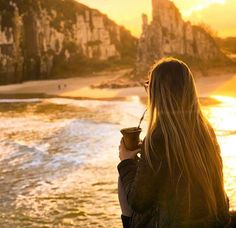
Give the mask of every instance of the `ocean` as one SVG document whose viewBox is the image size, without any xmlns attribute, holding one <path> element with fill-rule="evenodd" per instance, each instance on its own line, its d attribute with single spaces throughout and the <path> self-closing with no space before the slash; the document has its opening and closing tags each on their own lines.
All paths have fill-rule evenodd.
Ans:
<svg viewBox="0 0 236 228">
<path fill-rule="evenodd" d="M 58 98 L 42 99 L 0 99 L 0 227 L 106 227 L 121 227 L 120 214 L 117 193 L 117 182 L 118 174 L 116 166 L 119 162 L 118 147 L 121 137 L 120 128 L 137 126 L 145 108 L 145 103 L 138 97 L 134 96 L 123 100 L 104 101 L 98 100 L 82 100 Z M 224 165 L 225 188 L 230 199 L 231 209 L 236 210 L 236 156 L 235 152 L 236 130 L 236 99 L 228 97 L 219 97 L 204 98 L 203 106 L 204 112 L 216 131 L 221 148 Z M 145 136 L 147 125 L 146 118 L 142 124 L 143 131 L 140 138 Z"/>
</svg>

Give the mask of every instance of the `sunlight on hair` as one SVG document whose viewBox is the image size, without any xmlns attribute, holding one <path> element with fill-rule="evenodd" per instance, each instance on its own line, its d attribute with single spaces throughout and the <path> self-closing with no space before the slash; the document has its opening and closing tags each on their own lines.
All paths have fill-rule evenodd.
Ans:
<svg viewBox="0 0 236 228">
<path fill-rule="evenodd" d="M 227 208 L 227 200 L 224 191 L 224 181 L 219 146 L 217 142 L 215 134 L 207 118 L 203 114 L 197 93 L 192 73 L 185 63 L 177 59 L 171 58 L 165 58 L 156 63 L 153 67 L 149 77 L 148 102 L 149 115 L 150 115 L 145 143 L 145 154 L 149 164 L 156 173 L 158 169 L 155 170 L 151 157 L 154 156 L 161 160 L 160 156 L 164 156 L 167 161 L 170 178 L 174 181 L 178 175 L 179 179 L 183 179 L 187 181 L 188 189 L 188 210 L 189 216 L 191 209 L 191 189 L 194 185 L 193 180 L 199 184 L 203 190 L 206 197 L 206 204 L 210 214 L 217 217 L 217 202 L 221 202 L 223 208 Z M 158 155 L 154 143 L 155 130 L 159 128 L 162 133 L 165 146 L 165 151 L 163 155 Z M 220 194 L 216 196 L 215 189 L 215 180 L 211 174 L 213 169 L 215 173 L 214 175 L 218 180 L 218 186 L 220 190 Z M 208 153 L 210 156 L 206 158 L 205 153 Z M 175 183 L 177 189 L 179 183 Z M 175 165 L 177 166 L 179 171 L 176 170 Z"/>
</svg>

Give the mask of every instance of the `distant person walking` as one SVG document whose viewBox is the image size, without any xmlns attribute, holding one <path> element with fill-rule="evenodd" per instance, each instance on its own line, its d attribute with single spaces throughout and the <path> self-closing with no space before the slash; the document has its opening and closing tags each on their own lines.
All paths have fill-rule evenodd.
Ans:
<svg viewBox="0 0 236 228">
<path fill-rule="evenodd" d="M 122 212 L 123 227 L 141 228 L 170 227 L 176 228 L 183 227 L 195 228 L 212 227 L 229 227 L 230 222 L 229 207 L 229 203 L 224 187 L 222 157 L 221 159 L 220 149 L 213 129 L 208 121 L 203 115 L 197 95 L 194 80 L 191 71 L 185 63 L 173 58 L 166 58 L 157 63 L 153 68 L 149 76 L 149 80 L 146 84 L 146 88 L 148 93 L 148 107 L 149 113 L 148 128 L 146 136 L 142 143 L 140 150 L 132 151 L 128 151 L 125 146 L 122 138 L 119 148 L 119 154 L 121 162 L 117 165 L 120 177 L 119 190 L 119 196 Z M 140 159 L 136 154 L 140 152 Z"/>
</svg>

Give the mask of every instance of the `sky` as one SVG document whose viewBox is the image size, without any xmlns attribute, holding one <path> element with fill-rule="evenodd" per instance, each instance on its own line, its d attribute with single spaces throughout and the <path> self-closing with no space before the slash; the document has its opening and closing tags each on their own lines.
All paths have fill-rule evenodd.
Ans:
<svg viewBox="0 0 236 228">
<path fill-rule="evenodd" d="M 194 24 L 203 23 L 207 24 L 221 37 L 236 36 L 236 0 L 172 0 L 180 10 L 185 20 L 191 20 Z M 102 12 L 106 14 L 113 20 L 117 23 L 124 26 L 131 31 L 132 34 L 138 37 L 141 32 L 141 14 L 144 13 L 148 15 L 151 21 L 151 0 L 76 0 L 79 2 L 89 6 L 90 7 L 95 8 Z"/>
</svg>

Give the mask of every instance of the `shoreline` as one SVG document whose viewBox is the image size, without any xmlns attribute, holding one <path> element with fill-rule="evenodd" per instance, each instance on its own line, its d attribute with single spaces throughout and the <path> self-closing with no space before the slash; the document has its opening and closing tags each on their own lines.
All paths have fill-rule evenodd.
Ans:
<svg viewBox="0 0 236 228">
<path fill-rule="evenodd" d="M 100 100 L 122 100 L 136 96 L 143 98 L 148 97 L 143 87 L 134 87 L 110 89 L 111 88 L 93 88 L 90 86 L 112 79 L 116 79 L 124 74 L 125 70 L 114 72 L 105 72 L 89 77 L 79 77 L 64 79 L 34 81 L 30 81 L 19 84 L 6 85 L 0 86 L 0 99 L 15 99 L 38 98 L 58 98 Z M 195 79 L 197 90 L 200 98 L 213 95 L 224 96 L 231 96 L 236 97 L 236 73 L 229 73 L 218 76 L 199 77 Z"/>
</svg>

